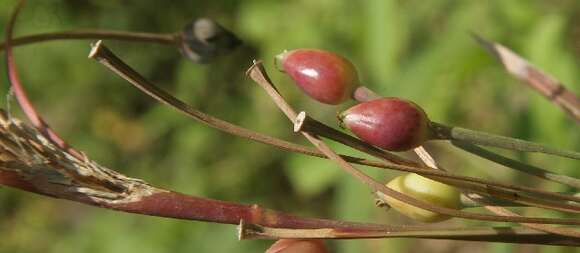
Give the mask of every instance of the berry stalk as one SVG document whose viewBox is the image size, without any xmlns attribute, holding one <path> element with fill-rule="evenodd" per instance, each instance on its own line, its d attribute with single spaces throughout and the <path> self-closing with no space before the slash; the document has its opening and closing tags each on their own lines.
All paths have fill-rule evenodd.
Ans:
<svg viewBox="0 0 580 253">
<path fill-rule="evenodd" d="M 524 152 L 532 152 L 543 153 L 568 158 L 578 160 L 580 160 L 580 153 L 572 151 L 560 149 L 541 144 L 514 138 L 497 135 L 458 127 L 453 127 L 434 122 L 431 122 L 431 129 L 436 139 L 451 140 L 463 141 L 479 145 L 488 146 L 512 150 Z"/>
</svg>

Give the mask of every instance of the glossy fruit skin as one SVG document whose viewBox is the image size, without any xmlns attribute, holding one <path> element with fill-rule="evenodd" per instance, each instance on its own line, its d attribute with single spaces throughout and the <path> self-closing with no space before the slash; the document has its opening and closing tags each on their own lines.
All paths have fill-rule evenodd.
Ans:
<svg viewBox="0 0 580 253">
<path fill-rule="evenodd" d="M 339 117 L 342 126 L 348 128 L 359 138 L 368 143 L 390 151 L 406 151 L 421 145 L 424 142 L 429 139 L 430 135 L 429 120 L 426 114 L 419 106 L 412 102 L 402 99 L 391 97 L 386 97 L 364 102 L 354 106 L 340 114 Z"/>
<path fill-rule="evenodd" d="M 270 248 L 266 250 L 266 253 L 330 253 L 327 249 L 322 240 L 304 239 L 280 239 L 273 244 Z"/>
<path fill-rule="evenodd" d="M 307 94 L 314 99 L 322 103 L 334 105 L 339 104 L 352 97 L 353 91 L 359 84 L 358 74 L 353 64 L 347 59 L 341 56 L 331 52 L 318 49 L 294 49 L 296 50 L 286 51 L 276 57 L 276 65 L 289 75 L 300 88 Z"/>
<path fill-rule="evenodd" d="M 409 173 L 395 178 L 385 185 L 388 187 L 399 192 L 404 193 L 420 200 L 436 205 L 453 209 L 458 209 L 461 207 L 460 200 L 460 192 L 455 188 L 413 173 Z M 446 220 L 452 218 L 449 216 L 443 215 L 413 206 L 386 196 L 382 195 L 384 199 L 391 207 L 407 217 L 423 222 L 437 222 Z"/>
</svg>

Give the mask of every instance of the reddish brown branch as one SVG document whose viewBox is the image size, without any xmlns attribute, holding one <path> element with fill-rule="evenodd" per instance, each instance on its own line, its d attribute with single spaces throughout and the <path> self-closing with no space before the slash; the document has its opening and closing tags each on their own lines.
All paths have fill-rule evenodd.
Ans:
<svg viewBox="0 0 580 253">
<path fill-rule="evenodd" d="M 245 205 L 236 203 L 196 197 L 173 192 L 160 192 L 143 198 L 137 202 L 125 203 L 117 205 L 110 205 L 111 208 L 127 212 L 166 217 L 181 219 L 203 221 L 228 224 L 237 224 L 242 220 L 246 220 L 251 222 L 268 226 L 283 228 L 328 228 L 330 227 L 348 229 L 354 231 L 373 231 L 388 228 L 387 226 L 379 225 L 346 222 L 322 219 L 301 218 L 296 216 L 260 207 L 257 205 Z"/>
<path fill-rule="evenodd" d="M 394 226 L 309 218 L 303 218 L 253 205 L 247 205 L 192 196 L 156 188 L 139 179 L 130 178 L 99 165 L 90 159 L 80 160 L 46 140 L 36 129 L 8 116 L 0 110 L 0 184 L 40 194 L 120 211 L 147 215 L 230 224 L 237 224 L 242 220 L 258 225 L 271 228 L 300 229 L 329 229 L 356 237 L 372 234 L 389 234 L 412 235 L 423 238 L 444 238 L 447 233 L 448 238 L 455 238 L 459 240 L 481 240 L 481 237 L 474 236 L 470 239 L 469 234 L 480 235 L 482 230 L 499 231 L 496 236 L 490 235 L 489 240 L 500 240 L 506 236 L 500 231 L 513 231 L 507 238 L 515 240 L 531 241 L 535 238 L 539 238 L 536 243 L 555 244 L 556 238 L 559 242 L 558 245 L 575 245 L 566 237 L 553 238 L 553 236 L 542 232 L 532 232 L 516 228 L 499 227 L 495 228 L 461 228 L 462 236 L 452 229 L 439 230 L 422 226 Z"/>
<path fill-rule="evenodd" d="M 246 205 L 191 196 L 161 189 L 152 186 L 142 180 L 131 178 L 104 167 L 87 158 L 78 159 L 59 147 L 51 143 L 36 129 L 8 116 L 0 109 L 0 184 L 35 193 L 126 212 L 182 219 L 207 221 L 219 223 L 236 224 L 242 219 L 267 226 L 294 228 L 327 228 L 332 227 L 364 231 L 371 229 L 404 229 L 401 227 L 338 221 L 332 220 L 303 218 L 259 207 L 255 205 Z"/>
</svg>

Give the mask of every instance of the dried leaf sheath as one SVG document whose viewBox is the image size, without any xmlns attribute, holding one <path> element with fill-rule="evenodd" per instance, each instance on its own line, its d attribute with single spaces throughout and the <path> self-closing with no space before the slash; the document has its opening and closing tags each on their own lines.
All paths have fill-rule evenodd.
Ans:
<svg viewBox="0 0 580 253">
<path fill-rule="evenodd" d="M 57 147 L 35 129 L 13 118 L 9 118 L 4 111 L 0 111 L 0 140 L 1 150 L 0 163 L 1 183 L 46 195 L 99 205 L 129 203 L 162 191 L 152 187 L 141 180 L 130 178 L 114 171 L 101 166 L 87 158 L 80 160 L 63 150 Z"/>
</svg>

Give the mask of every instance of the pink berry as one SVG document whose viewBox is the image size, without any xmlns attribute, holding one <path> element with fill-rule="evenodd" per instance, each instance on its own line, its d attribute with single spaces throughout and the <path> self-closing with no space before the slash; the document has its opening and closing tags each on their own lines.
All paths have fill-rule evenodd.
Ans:
<svg viewBox="0 0 580 253">
<path fill-rule="evenodd" d="M 317 49 L 295 49 L 297 50 L 286 51 L 276 56 L 276 64 L 283 72 L 284 70 L 304 92 L 317 101 L 328 104 L 338 104 L 352 97 L 354 89 L 359 85 L 358 74 L 353 64 L 347 59 L 334 53 Z"/>
<path fill-rule="evenodd" d="M 429 120 L 425 112 L 419 106 L 412 102 L 397 98 L 389 97 L 391 98 L 381 98 L 358 104 L 343 112 L 339 116 L 342 125 L 349 129 L 357 136 L 364 141 L 368 143 L 390 151 L 405 151 L 421 145 L 424 141 L 428 140 L 430 135 Z"/>
<path fill-rule="evenodd" d="M 270 248 L 266 250 L 266 253 L 329 253 L 326 247 L 323 242 L 324 241 L 319 240 L 307 239 L 280 239 L 273 244 Z"/>
</svg>

